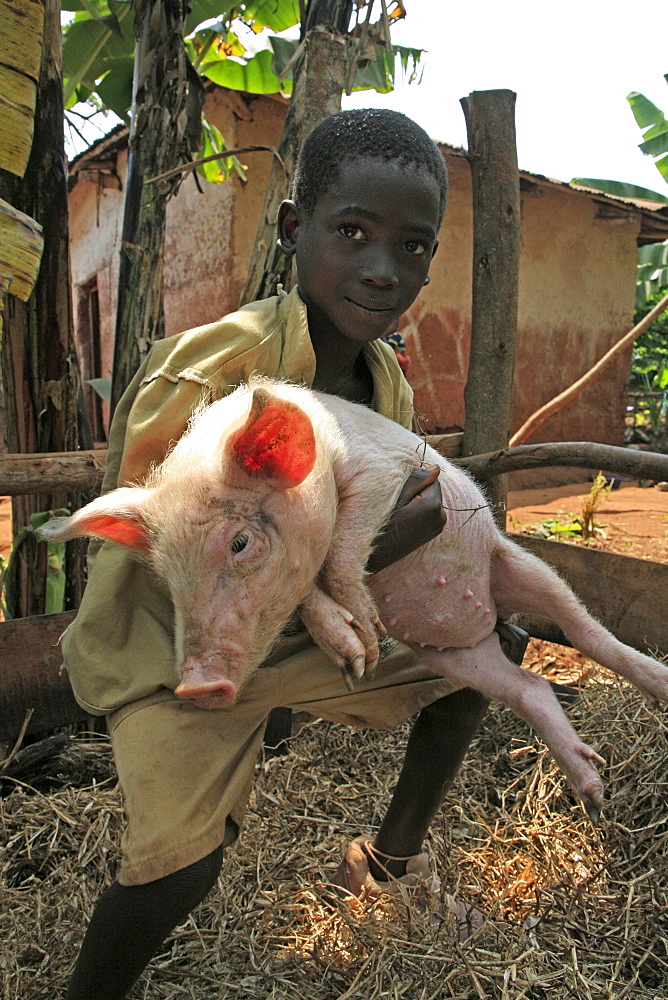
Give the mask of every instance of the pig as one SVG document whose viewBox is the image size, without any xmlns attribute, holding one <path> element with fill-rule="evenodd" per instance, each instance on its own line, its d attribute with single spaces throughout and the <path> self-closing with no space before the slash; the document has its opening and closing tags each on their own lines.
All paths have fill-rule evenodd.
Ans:
<svg viewBox="0 0 668 1000">
<path fill-rule="evenodd" d="M 374 673 L 378 659 L 378 631 L 410 645 L 432 672 L 450 679 L 454 690 L 467 686 L 506 704 L 539 733 L 595 823 L 603 801 L 603 784 L 594 763 L 603 759 L 578 737 L 546 680 L 508 661 L 501 649 L 496 623 L 520 612 L 549 616 L 584 654 L 630 680 L 651 700 L 668 699 L 668 666 L 623 644 L 596 621 L 553 570 L 498 530 L 485 497 L 469 475 L 437 453 L 415 434 L 361 405 L 296 386 L 259 377 L 194 414 L 186 433 L 141 485 L 122 487 L 97 499 L 68 518 L 56 518 L 41 530 L 44 537 L 66 539 L 84 534 L 113 540 L 130 547 L 167 582 L 175 608 L 175 651 L 180 677 L 174 693 L 205 708 L 227 707 L 272 648 L 296 609 L 315 641 L 343 673 L 348 686 Z M 448 523 L 438 537 L 371 577 L 364 572 L 374 541 L 392 513 L 406 477 L 420 463 L 436 467 Z"/>
</svg>

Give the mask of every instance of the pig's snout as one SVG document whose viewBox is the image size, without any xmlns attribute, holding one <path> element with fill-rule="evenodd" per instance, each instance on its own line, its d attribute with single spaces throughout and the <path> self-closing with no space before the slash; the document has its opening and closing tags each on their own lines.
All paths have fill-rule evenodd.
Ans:
<svg viewBox="0 0 668 1000">
<path fill-rule="evenodd" d="M 219 672 L 209 667 L 205 667 L 198 661 L 188 658 L 182 668 L 182 680 L 175 690 L 175 695 L 180 699 L 191 700 L 202 707 L 211 708 L 230 706 L 234 701 L 237 694 L 237 689 L 234 683 L 227 678 L 221 676 Z"/>
</svg>

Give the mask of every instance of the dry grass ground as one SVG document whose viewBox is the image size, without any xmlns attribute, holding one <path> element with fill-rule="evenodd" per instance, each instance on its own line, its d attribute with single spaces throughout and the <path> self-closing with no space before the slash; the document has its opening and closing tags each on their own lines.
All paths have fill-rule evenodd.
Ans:
<svg viewBox="0 0 668 1000">
<path fill-rule="evenodd" d="M 599 828 L 593 828 L 542 744 L 505 707 L 493 707 L 433 828 L 429 843 L 434 865 L 447 890 L 485 910 L 489 919 L 467 942 L 454 941 L 452 916 L 436 907 L 426 914 L 331 901 L 323 885 L 338 863 L 342 841 L 378 827 L 399 770 L 408 728 L 392 733 L 354 731 L 317 721 L 302 727 L 286 756 L 261 762 L 240 842 L 227 853 L 219 886 L 185 924 L 176 930 L 133 992 L 134 1000 L 229 1000 L 246 997 L 261 1000 L 484 1000 L 668 1000 L 668 730 L 665 711 L 646 705 L 639 694 L 575 653 L 532 640 L 525 664 L 555 679 L 580 685 L 580 699 L 567 710 L 578 732 L 606 759 L 607 800 Z M 28 787 L 6 782 L 0 805 L 0 968 L 4 1000 L 53 1000 L 61 996 L 95 899 L 114 876 L 123 810 L 106 739 L 81 735 L 60 761 L 57 775 Z M 665 537 L 668 493 L 636 489 L 610 494 L 621 528 L 610 532 L 630 554 L 659 559 Z M 577 511 L 577 494 L 587 492 L 588 484 L 556 497 L 525 496 L 513 512 L 518 524 L 539 522 L 560 509 Z M 601 509 L 600 520 L 609 524 L 614 512 Z"/>
<path fill-rule="evenodd" d="M 592 827 L 544 748 L 505 708 L 493 708 L 432 831 L 430 847 L 437 872 L 449 890 L 484 909 L 490 918 L 468 942 L 454 942 L 451 915 L 436 908 L 426 914 L 330 902 L 323 884 L 338 862 L 341 841 L 376 827 L 391 794 L 407 733 L 358 732 L 320 722 L 306 724 L 293 740 L 288 756 L 261 762 L 247 820 L 239 843 L 227 853 L 219 886 L 169 941 L 133 993 L 134 998 L 218 1000 L 248 996 L 262 1000 L 435 1000 L 441 998 L 520 1000 L 668 998 L 668 731 L 664 713 L 647 706 L 636 692 L 596 669 L 582 686 L 580 700 L 568 711 L 577 729 L 606 759 L 607 802 L 599 829 Z M 2 843 L 1 971 L 4 1000 L 53 1000 L 61 994 L 94 900 L 113 875 L 123 814 L 106 742 L 81 738 L 63 763 L 66 785 L 45 781 L 39 790 L 18 786 L 1 802 Z"/>
</svg>

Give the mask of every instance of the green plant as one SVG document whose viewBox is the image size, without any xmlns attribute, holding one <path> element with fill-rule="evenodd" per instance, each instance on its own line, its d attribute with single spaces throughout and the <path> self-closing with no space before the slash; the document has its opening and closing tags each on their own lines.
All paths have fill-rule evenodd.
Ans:
<svg viewBox="0 0 668 1000">
<path fill-rule="evenodd" d="M 581 525 L 575 516 L 571 512 L 567 513 L 560 511 L 555 515 L 544 519 L 536 525 L 529 526 L 524 530 L 529 534 L 534 534 L 549 540 L 563 540 L 567 538 L 579 537 L 581 532 Z"/>
<path fill-rule="evenodd" d="M 612 483 L 599 471 L 593 482 L 589 492 L 582 500 L 581 511 L 577 519 L 581 527 L 582 538 L 586 542 L 599 533 L 602 526 L 594 521 L 595 512 L 608 497 L 612 488 Z"/>
<path fill-rule="evenodd" d="M 530 529 L 528 533 L 536 534 L 549 540 L 563 540 L 569 538 L 580 538 L 586 543 L 596 535 L 603 535 L 603 525 L 594 520 L 595 512 L 607 498 L 612 488 L 612 484 L 600 471 L 593 482 L 588 494 L 582 498 L 580 513 L 576 516 L 571 513 L 565 514 L 561 511 L 555 516 L 546 518 Z"/>
<path fill-rule="evenodd" d="M 184 23 L 184 55 L 191 73 L 200 75 L 205 86 L 210 81 L 222 87 L 257 94 L 292 94 L 292 73 L 301 44 L 299 38 L 286 38 L 284 32 L 303 23 L 310 9 L 298 0 L 191 0 Z M 135 49 L 135 5 L 129 0 L 63 0 L 62 9 L 68 13 L 63 24 L 63 82 L 67 125 L 81 135 L 75 120 L 90 121 L 112 113 L 129 125 L 131 111 Z M 384 94 L 392 90 L 399 65 L 404 77 L 419 82 L 419 71 L 423 50 L 393 45 L 389 34 L 392 24 L 406 15 L 402 1 L 376 3 L 357 0 L 353 5 L 353 24 L 349 32 L 347 86 L 349 91 L 374 89 Z M 200 162 L 225 150 L 225 141 L 214 125 L 203 118 L 197 173 L 216 184 L 237 174 L 243 181 L 246 169 L 235 156 Z M 269 47 L 256 42 L 259 34 Z M 379 18 L 371 22 L 372 10 Z"/>
<path fill-rule="evenodd" d="M 648 397 L 639 399 L 640 413 L 644 421 L 649 422 L 653 432 L 657 433 L 666 411 L 666 389 L 668 385 L 668 367 L 662 369 L 651 378 L 648 372 L 640 372 L 644 388 Z M 657 395 L 660 391 L 663 395 Z"/>
<path fill-rule="evenodd" d="M 14 578 L 13 568 L 15 562 L 20 556 L 21 547 L 29 536 L 35 536 L 43 525 L 53 516 L 68 515 L 72 512 L 66 508 L 33 513 L 30 518 L 30 523 L 20 529 L 14 537 L 8 562 L 0 557 L 0 597 L 3 615 L 8 620 L 14 618 L 15 598 L 11 582 Z M 45 588 L 45 614 L 57 613 L 63 610 L 66 578 L 65 569 L 65 559 L 66 543 L 51 541 L 47 543 L 47 572 Z"/>
</svg>

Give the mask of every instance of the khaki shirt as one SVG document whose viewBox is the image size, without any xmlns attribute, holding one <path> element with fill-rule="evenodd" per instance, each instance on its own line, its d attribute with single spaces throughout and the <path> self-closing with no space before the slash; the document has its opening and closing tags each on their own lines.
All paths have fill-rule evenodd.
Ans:
<svg viewBox="0 0 668 1000">
<path fill-rule="evenodd" d="M 152 464 L 161 462 L 172 443 L 181 436 L 196 405 L 222 397 L 256 373 L 311 386 L 314 378 L 316 361 L 309 334 L 306 309 L 295 288 L 292 292 L 250 304 L 222 320 L 155 343 L 118 405 L 111 428 L 103 493 L 129 483 L 140 483 Z M 134 552 L 117 543 L 93 541 L 89 549 L 89 579 L 78 615 L 63 637 L 64 660 L 77 701 L 92 714 L 105 714 L 165 688 L 174 689 L 180 681 L 174 654 L 173 611 L 167 588 Z M 404 378 L 391 347 L 379 340 L 364 346 L 364 355 L 374 383 L 373 409 L 410 429 L 412 418 L 412 392 Z"/>
</svg>

